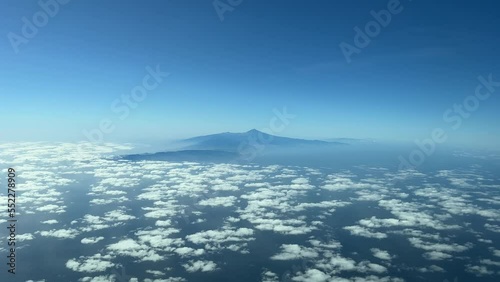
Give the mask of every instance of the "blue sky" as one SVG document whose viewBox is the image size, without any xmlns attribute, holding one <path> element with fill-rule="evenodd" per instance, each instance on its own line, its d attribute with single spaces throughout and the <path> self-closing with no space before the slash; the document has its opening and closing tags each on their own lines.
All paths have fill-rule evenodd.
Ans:
<svg viewBox="0 0 500 282">
<path fill-rule="evenodd" d="M 308 138 L 346 137 L 406 141 L 427 138 L 434 127 L 442 127 L 450 134 L 449 142 L 498 149 L 500 138 L 500 88 L 478 106 L 456 131 L 443 120 L 443 113 L 474 93 L 480 75 L 500 81 L 498 1 L 400 1 L 401 13 L 391 15 L 391 21 L 348 63 L 338 45 L 342 42 L 353 44 L 356 26 L 362 28 L 374 18 L 369 12 L 387 9 L 389 1 L 243 1 L 220 19 L 211 1 L 72 1 L 59 7 L 59 11 L 15 52 L 8 34 L 22 35 L 23 16 L 32 21 L 34 14 L 42 10 L 37 1 L 1 1 L 0 8 L 4 13 L 0 30 L 3 38 L 0 42 L 0 110 L 3 121 L 0 140 L 85 140 L 81 130 L 96 128 L 102 119 L 112 120 L 115 129 L 104 138 L 110 141 L 160 140 L 229 131 L 240 132 L 253 128 L 262 129 L 268 127 L 274 108 L 285 108 L 296 116 L 279 135 Z M 122 120 L 111 109 L 112 102 L 142 83 L 147 65 L 171 74 L 161 83 Z"/>
</svg>

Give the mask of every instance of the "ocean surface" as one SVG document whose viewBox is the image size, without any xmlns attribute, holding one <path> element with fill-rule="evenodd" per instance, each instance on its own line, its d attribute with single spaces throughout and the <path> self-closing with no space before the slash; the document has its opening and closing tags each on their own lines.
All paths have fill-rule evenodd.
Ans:
<svg viewBox="0 0 500 282">
<path fill-rule="evenodd" d="M 16 169 L 16 275 L 7 272 L 7 212 L 0 213 L 2 266 L 0 281 L 304 281 L 500 281 L 500 161 L 496 155 L 445 149 L 438 150 L 415 168 L 398 169 L 400 155 L 407 157 L 414 147 L 374 145 L 301 152 L 266 152 L 251 161 L 240 160 L 230 163 L 147 161 L 127 161 L 110 157 L 134 150 L 131 144 L 10 143 L 0 144 L 1 194 L 5 199 L 7 167 Z"/>
</svg>

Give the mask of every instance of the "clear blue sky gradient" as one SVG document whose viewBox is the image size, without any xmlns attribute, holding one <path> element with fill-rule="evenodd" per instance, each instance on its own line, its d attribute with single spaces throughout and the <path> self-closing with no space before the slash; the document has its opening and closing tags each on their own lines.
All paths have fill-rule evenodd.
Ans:
<svg viewBox="0 0 500 282">
<path fill-rule="evenodd" d="M 41 9 L 37 1 L 1 1 L 2 21 L 0 28 L 0 109 L 2 120 L 0 140 L 83 140 L 82 130 L 96 128 L 102 118 L 110 118 L 117 128 L 105 138 L 111 141 L 132 141 L 138 139 L 167 139 L 229 131 L 237 132 L 268 127 L 274 108 L 286 108 L 297 117 L 279 135 L 307 138 L 324 138 L 345 137 L 411 141 L 428 137 L 433 128 L 441 127 L 449 132 L 451 142 L 498 149 L 500 138 L 500 88 L 465 120 L 459 130 L 452 130 L 442 117 L 445 111 L 474 93 L 478 76 L 491 74 L 500 82 L 500 22 L 498 1 L 400 1 L 404 8 L 373 40 L 347 63 L 339 47 L 342 41 L 353 44 L 355 26 L 363 27 L 373 18 L 369 11 L 385 9 L 389 1 L 244 1 L 220 21 L 211 1 L 92 1 L 74 0 L 60 7 L 59 12 L 15 53 L 7 35 L 10 31 L 21 35 L 22 17 L 30 18 Z M 147 73 L 144 67 L 157 65 L 171 75 L 122 121 L 110 109 L 111 103 L 140 83 Z"/>
</svg>

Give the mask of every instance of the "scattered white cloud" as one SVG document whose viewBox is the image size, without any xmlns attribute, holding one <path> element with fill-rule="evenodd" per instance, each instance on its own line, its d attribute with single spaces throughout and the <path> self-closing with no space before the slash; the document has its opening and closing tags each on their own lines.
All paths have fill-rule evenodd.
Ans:
<svg viewBox="0 0 500 282">
<path fill-rule="evenodd" d="M 313 258 L 318 257 L 319 253 L 312 248 L 303 247 L 299 245 L 295 244 L 285 244 L 281 246 L 281 252 L 271 257 L 271 259 L 276 260 L 294 260 L 308 258 Z"/>
<path fill-rule="evenodd" d="M 85 238 L 81 239 L 81 243 L 84 244 L 94 244 L 104 239 L 104 237 L 100 236 L 102 237 L 93 237 Z"/>
<path fill-rule="evenodd" d="M 387 251 L 378 249 L 379 248 L 372 248 L 371 250 L 374 257 L 378 258 L 382 260 L 391 260 L 393 258 Z"/>
<path fill-rule="evenodd" d="M 211 261 L 203 261 L 201 260 L 195 261 L 192 260 L 182 266 L 189 272 L 211 272 L 217 270 L 217 264 Z"/>
<path fill-rule="evenodd" d="M 74 271 L 91 273 L 104 271 L 110 268 L 115 266 L 115 264 L 109 261 L 109 257 L 104 257 L 99 254 L 94 255 L 89 257 L 81 257 L 77 259 L 71 259 L 66 262 L 66 267 Z"/>
</svg>

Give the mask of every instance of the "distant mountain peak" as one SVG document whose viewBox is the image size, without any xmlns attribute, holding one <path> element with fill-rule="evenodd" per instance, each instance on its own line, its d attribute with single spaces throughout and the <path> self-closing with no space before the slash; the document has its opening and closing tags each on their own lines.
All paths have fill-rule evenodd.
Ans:
<svg viewBox="0 0 500 282">
<path fill-rule="evenodd" d="M 156 160 L 189 161 L 207 160 L 230 161 L 235 159 L 249 150 L 260 150 L 263 146 L 270 150 L 284 148 L 300 148 L 304 149 L 309 148 L 326 148 L 323 146 L 344 145 L 347 143 L 311 140 L 283 137 L 273 135 L 254 129 L 245 132 L 235 133 L 227 132 L 215 134 L 194 137 L 178 141 L 176 145 L 178 151 L 162 152 L 151 154 L 130 155 L 125 157 L 131 160 Z"/>
<path fill-rule="evenodd" d="M 255 146 L 255 142 L 265 144 L 269 148 L 285 147 L 289 148 L 292 146 L 323 146 L 341 144 L 340 142 L 331 142 L 315 140 L 311 140 L 283 137 L 269 134 L 256 129 L 252 129 L 248 131 L 240 133 L 222 133 L 195 137 L 179 141 L 185 143 L 182 147 L 183 150 L 217 150 L 231 152 L 238 152 L 242 147 L 249 146 Z"/>
</svg>

